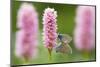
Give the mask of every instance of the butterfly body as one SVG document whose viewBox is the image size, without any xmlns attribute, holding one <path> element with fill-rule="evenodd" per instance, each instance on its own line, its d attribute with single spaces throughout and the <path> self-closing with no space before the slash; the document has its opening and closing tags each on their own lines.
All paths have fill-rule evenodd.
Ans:
<svg viewBox="0 0 100 67">
<path fill-rule="evenodd" d="M 61 39 L 63 38 L 61 34 L 58 35 L 59 40 L 63 40 Z"/>
</svg>

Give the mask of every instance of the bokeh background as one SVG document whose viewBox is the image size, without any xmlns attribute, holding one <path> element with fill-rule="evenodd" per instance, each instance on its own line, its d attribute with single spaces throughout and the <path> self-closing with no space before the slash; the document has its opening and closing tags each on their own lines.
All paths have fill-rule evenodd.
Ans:
<svg viewBox="0 0 100 67">
<path fill-rule="evenodd" d="M 11 10 L 12 8 L 11 15 L 11 21 L 12 19 L 11 26 L 11 63 L 15 65 L 20 65 L 25 64 L 23 61 L 17 57 L 16 58 L 15 51 L 15 47 L 16 35 L 16 31 L 18 30 L 16 26 L 17 18 L 17 12 L 20 7 L 21 4 L 24 3 L 30 3 L 34 5 L 36 9 L 39 14 L 39 34 L 38 32 L 39 39 L 38 50 L 38 54 L 37 58 L 32 61 L 28 63 L 25 63 L 28 64 L 40 64 L 55 63 L 72 62 L 87 61 L 94 61 L 96 59 L 95 48 L 87 57 L 87 54 L 85 54 L 79 51 L 75 48 L 73 40 L 71 41 L 69 45 L 72 47 L 72 52 L 73 50 L 72 54 L 66 54 L 56 53 L 54 50 L 52 53 L 52 60 L 49 60 L 48 57 L 48 51 L 44 46 L 42 39 L 42 32 L 43 26 L 42 22 L 43 23 L 42 19 L 43 17 L 44 9 L 49 8 L 47 7 L 54 8 L 57 12 L 58 17 L 57 18 L 58 32 L 63 34 L 67 34 L 71 36 L 73 39 L 73 35 L 75 24 L 75 17 L 77 5 L 65 4 L 49 3 L 33 2 L 27 2 L 17 1 L 13 1 L 11 7 L 12 7 Z"/>
</svg>

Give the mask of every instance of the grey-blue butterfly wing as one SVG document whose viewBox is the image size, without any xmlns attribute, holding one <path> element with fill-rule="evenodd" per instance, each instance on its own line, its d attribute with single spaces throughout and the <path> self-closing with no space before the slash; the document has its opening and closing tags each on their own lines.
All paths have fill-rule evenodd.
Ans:
<svg viewBox="0 0 100 67">
<path fill-rule="evenodd" d="M 72 54 L 72 48 L 67 44 L 66 46 L 64 43 L 56 47 L 56 52 L 67 54 Z"/>
<path fill-rule="evenodd" d="M 72 38 L 72 37 L 67 34 L 62 34 L 62 41 L 67 44 L 71 42 Z"/>
</svg>

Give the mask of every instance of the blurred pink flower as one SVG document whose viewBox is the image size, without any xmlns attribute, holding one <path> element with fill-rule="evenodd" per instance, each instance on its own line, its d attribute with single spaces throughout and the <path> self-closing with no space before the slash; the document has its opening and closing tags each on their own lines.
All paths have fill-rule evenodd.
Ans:
<svg viewBox="0 0 100 67">
<path fill-rule="evenodd" d="M 90 51 L 91 50 L 95 47 L 95 7 L 91 6 L 80 6 L 77 8 L 76 21 L 76 26 L 74 34 L 75 38 L 74 36 L 75 40 L 74 38 L 75 44 L 77 49 L 82 50 Z"/>
<path fill-rule="evenodd" d="M 27 30 L 27 31 L 30 31 L 31 28 L 31 30 L 34 29 L 34 31 L 37 31 L 35 29 L 37 29 L 37 26 L 36 25 L 39 24 L 37 23 L 38 22 L 38 18 L 37 17 L 38 17 L 37 13 L 35 9 L 32 4 L 24 3 L 21 6 L 18 12 L 18 15 L 17 18 L 18 20 L 17 20 L 17 26 L 18 28 Z M 35 25 L 36 27 L 34 27 Z M 33 27 L 34 27 L 34 28 Z M 35 28 L 35 29 L 34 29 Z"/>
<path fill-rule="evenodd" d="M 24 2 L 21 6 L 21 7 L 18 12 L 18 20 L 17 25 L 19 29 L 18 33 L 17 31 L 16 41 L 17 39 L 16 44 L 16 54 L 17 56 L 25 59 L 25 60 L 29 60 L 36 56 L 37 50 L 37 38 L 38 34 L 37 36 L 38 32 L 38 17 L 37 13 L 34 8 L 33 8 L 31 4 L 25 3 Z"/>
<path fill-rule="evenodd" d="M 47 47 L 50 52 L 51 52 L 53 47 L 55 47 L 56 43 L 57 35 L 57 27 L 56 20 L 57 14 L 55 10 L 50 8 L 46 8 L 48 9 L 45 9 L 43 19 L 43 32 L 44 38 L 43 36 L 44 43 L 46 47 L 46 49 Z"/>
</svg>

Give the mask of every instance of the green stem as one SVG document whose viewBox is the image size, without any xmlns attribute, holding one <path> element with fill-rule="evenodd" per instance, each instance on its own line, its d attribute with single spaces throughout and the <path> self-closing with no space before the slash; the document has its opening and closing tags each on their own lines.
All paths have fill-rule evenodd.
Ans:
<svg viewBox="0 0 100 67">
<path fill-rule="evenodd" d="M 81 52 L 83 53 L 83 55 L 84 59 L 89 60 L 91 55 L 90 56 L 90 52 L 86 51 Z"/>
<path fill-rule="evenodd" d="M 50 50 L 48 47 L 49 56 L 49 60 L 52 60 L 52 47 Z"/>
<path fill-rule="evenodd" d="M 30 59 L 25 57 L 23 61 L 23 64 L 27 64 L 30 63 Z"/>
</svg>

